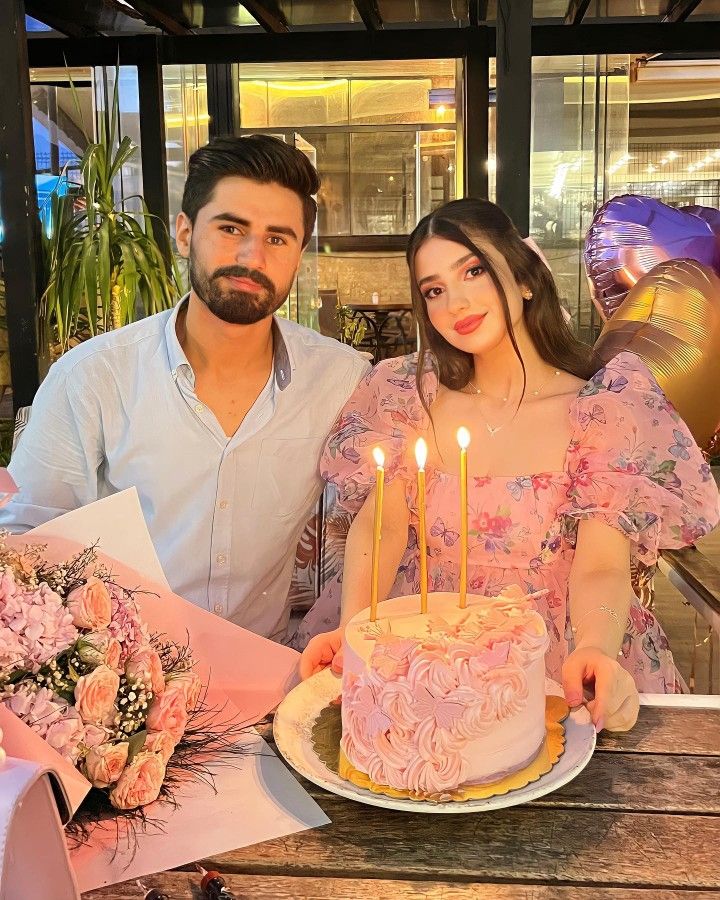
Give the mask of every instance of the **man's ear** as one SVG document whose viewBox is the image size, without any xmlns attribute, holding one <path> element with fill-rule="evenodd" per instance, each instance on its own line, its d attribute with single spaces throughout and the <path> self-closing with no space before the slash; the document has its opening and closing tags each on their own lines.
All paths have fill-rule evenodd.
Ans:
<svg viewBox="0 0 720 900">
<path fill-rule="evenodd" d="M 178 251 L 183 258 L 188 258 L 190 253 L 190 246 L 192 231 L 192 223 L 187 215 L 182 211 L 178 213 L 176 221 L 176 233 L 175 240 Z"/>
</svg>

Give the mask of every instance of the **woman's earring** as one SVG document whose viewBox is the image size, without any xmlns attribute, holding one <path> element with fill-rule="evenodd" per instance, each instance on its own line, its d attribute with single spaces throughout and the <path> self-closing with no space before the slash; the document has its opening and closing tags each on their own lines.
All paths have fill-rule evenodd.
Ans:
<svg viewBox="0 0 720 900">
<path fill-rule="evenodd" d="M 527 289 L 521 293 L 524 300 L 528 301 L 532 300 L 533 296 L 533 294 L 531 290 Z"/>
</svg>

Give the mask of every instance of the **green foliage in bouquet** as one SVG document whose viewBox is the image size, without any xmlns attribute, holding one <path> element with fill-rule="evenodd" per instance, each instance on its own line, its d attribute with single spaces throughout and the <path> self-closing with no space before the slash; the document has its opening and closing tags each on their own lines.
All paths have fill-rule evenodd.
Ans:
<svg viewBox="0 0 720 900">
<path fill-rule="evenodd" d="M 153 220 L 158 221 L 148 210 L 143 198 L 138 195 L 117 200 L 112 182 L 137 151 L 130 137 L 122 137 L 115 148 L 119 127 L 118 70 L 108 117 L 100 116 L 98 141 L 89 143 L 80 163 L 82 178 L 81 192 L 61 196 L 56 192 L 49 197 L 52 232 L 43 238 L 46 266 L 47 286 L 42 296 L 41 317 L 44 343 L 64 352 L 72 343 L 133 321 L 139 315 L 149 315 L 171 307 L 181 291 L 181 277 L 172 255 L 169 235 L 164 223 L 153 231 Z M 133 213 L 126 211 L 125 204 L 129 199 L 139 199 L 141 210 Z M 75 87 L 70 81 L 81 122 L 82 117 Z M 159 232 L 162 248 L 155 237 Z"/>
</svg>

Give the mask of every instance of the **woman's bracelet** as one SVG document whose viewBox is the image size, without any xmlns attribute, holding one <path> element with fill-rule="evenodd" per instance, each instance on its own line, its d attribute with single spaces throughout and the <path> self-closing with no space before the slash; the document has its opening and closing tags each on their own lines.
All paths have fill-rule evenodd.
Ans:
<svg viewBox="0 0 720 900">
<path fill-rule="evenodd" d="M 604 613 L 610 616 L 618 627 L 622 634 L 624 634 L 624 628 L 621 622 L 617 611 L 611 607 L 604 605 L 600 605 L 585 612 L 571 628 L 574 637 L 577 633 L 578 627 L 586 618 L 592 614 L 600 612 Z M 618 654 L 618 656 L 622 655 L 622 649 Z"/>
<path fill-rule="evenodd" d="M 600 605 L 589 610 L 582 615 L 575 625 L 572 626 L 573 633 L 576 633 L 579 625 L 589 616 L 594 613 L 603 612 L 611 616 L 619 628 L 623 628 L 616 610 L 606 605 Z"/>
</svg>

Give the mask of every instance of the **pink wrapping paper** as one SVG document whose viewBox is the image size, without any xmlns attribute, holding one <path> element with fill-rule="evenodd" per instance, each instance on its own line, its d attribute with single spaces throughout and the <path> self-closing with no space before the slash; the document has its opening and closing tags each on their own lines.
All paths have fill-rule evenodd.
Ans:
<svg viewBox="0 0 720 900">
<path fill-rule="evenodd" d="M 142 618 L 152 633 L 161 633 L 181 644 L 189 643 L 196 665 L 194 670 L 208 687 L 208 703 L 216 708 L 229 701 L 220 717 L 223 721 L 231 718 L 240 725 L 252 725 L 276 707 L 297 680 L 298 653 L 237 626 L 190 603 L 161 585 L 157 585 L 122 563 L 99 552 L 97 562 L 105 565 L 119 585 L 132 590 L 140 589 L 144 592 L 136 595 Z M 43 740 L 0 704 L 0 727 L 4 732 L 4 747 L 9 756 L 43 762 L 57 771 L 68 795 L 74 814 L 90 788 L 90 783 Z M 19 550 L 32 543 L 45 543 L 44 557 L 51 562 L 63 561 L 84 549 L 83 545 L 56 537 L 33 540 L 32 533 L 6 536 L 6 545 Z"/>
</svg>

